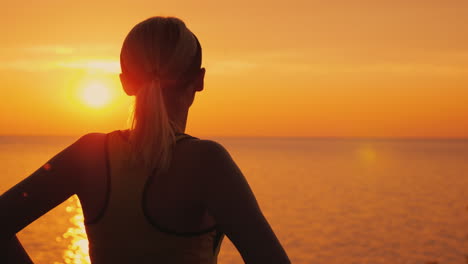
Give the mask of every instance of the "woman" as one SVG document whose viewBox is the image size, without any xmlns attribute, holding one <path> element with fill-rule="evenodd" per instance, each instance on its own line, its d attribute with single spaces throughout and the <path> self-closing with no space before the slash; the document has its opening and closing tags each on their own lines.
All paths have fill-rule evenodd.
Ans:
<svg viewBox="0 0 468 264">
<path fill-rule="evenodd" d="M 123 88 L 129 96 L 136 96 L 132 128 L 126 131 L 116 131 L 106 134 L 94 133 L 86 135 L 61 152 L 30 176 L 2 195 L 0 199 L 0 229 L 2 257 L 0 263 L 31 263 L 30 259 L 24 251 L 15 234 L 42 215 L 75 194 L 79 197 L 83 210 L 92 263 L 216 263 L 223 235 L 227 235 L 237 248 L 246 263 L 289 263 L 287 255 L 264 217 L 246 180 L 226 150 L 216 142 L 200 139 L 184 134 L 188 112 L 196 92 L 202 91 L 205 71 L 201 66 L 201 47 L 196 37 L 180 19 L 169 17 L 154 17 L 141 22 L 133 28 L 124 41 L 120 59 L 122 71 L 120 76 Z"/>
</svg>

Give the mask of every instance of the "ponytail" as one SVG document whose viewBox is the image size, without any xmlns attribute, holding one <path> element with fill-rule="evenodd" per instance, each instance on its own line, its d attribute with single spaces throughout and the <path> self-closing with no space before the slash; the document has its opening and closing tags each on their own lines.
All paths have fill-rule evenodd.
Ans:
<svg viewBox="0 0 468 264">
<path fill-rule="evenodd" d="M 171 157 L 171 150 L 175 140 L 175 130 L 176 128 L 169 118 L 163 94 L 161 87 L 161 83 L 160 79 L 155 78 L 148 84 L 143 86 L 136 95 L 134 112 L 130 137 L 130 141 L 132 146 L 133 159 L 142 161 L 144 166 L 152 170 L 156 173 L 162 172 L 167 170 L 169 166 Z"/>
</svg>

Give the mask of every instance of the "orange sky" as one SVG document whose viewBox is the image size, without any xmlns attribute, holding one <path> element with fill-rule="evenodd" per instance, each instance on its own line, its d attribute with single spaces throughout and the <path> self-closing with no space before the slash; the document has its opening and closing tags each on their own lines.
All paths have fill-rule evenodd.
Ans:
<svg viewBox="0 0 468 264">
<path fill-rule="evenodd" d="M 31 1 L 4 1 L 0 18 L 0 99 L 0 134 L 81 134 L 89 132 L 107 132 L 125 127 L 131 99 L 124 96 L 117 81 L 119 51 L 124 37 L 135 24 L 153 15 L 173 15 L 183 19 L 200 40 L 204 50 L 204 65 L 207 69 L 205 91 L 199 94 L 190 114 L 187 132 L 201 137 L 218 136 L 355 137 L 468 137 L 468 15 L 468 1 L 373 1 L 229 1 L 89 1 Z M 87 82 L 104 81 L 112 90 L 112 102 L 103 108 L 92 108 L 84 104 L 79 94 Z"/>
</svg>

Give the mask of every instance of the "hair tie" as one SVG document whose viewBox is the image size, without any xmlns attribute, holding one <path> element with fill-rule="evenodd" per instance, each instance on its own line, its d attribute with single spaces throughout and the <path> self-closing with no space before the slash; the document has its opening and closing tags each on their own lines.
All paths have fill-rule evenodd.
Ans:
<svg viewBox="0 0 468 264">
<path fill-rule="evenodd" d="M 160 75 L 158 71 L 152 71 L 154 72 L 149 72 L 149 74 L 148 74 L 150 77 L 148 79 L 149 82 L 153 82 L 157 83 L 159 82 L 160 84 L 161 80 Z"/>
</svg>

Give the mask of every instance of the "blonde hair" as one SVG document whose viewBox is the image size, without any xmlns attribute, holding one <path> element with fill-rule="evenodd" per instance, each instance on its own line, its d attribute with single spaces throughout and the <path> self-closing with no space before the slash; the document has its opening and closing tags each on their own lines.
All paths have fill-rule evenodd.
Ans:
<svg viewBox="0 0 468 264">
<path fill-rule="evenodd" d="M 180 127 L 174 122 L 172 117 L 178 106 L 179 98 L 201 66 L 201 48 L 197 38 L 186 26 L 184 22 L 177 18 L 171 17 L 153 17 L 139 23 L 129 32 L 123 44 L 120 56 L 120 61 L 123 74 L 132 79 L 135 86 L 135 102 L 130 132 L 130 141 L 134 159 L 142 161 L 144 165 L 157 173 L 166 170 L 169 166 L 176 133 L 182 132 Z"/>
</svg>

